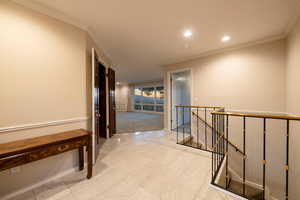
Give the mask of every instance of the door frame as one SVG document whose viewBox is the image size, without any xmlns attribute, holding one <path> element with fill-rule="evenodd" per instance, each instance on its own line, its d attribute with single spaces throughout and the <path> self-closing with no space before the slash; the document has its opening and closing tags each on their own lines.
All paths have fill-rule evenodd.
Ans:
<svg viewBox="0 0 300 200">
<path fill-rule="evenodd" d="M 96 49 L 94 48 L 92 48 L 92 89 L 91 87 L 92 91 L 92 134 L 93 152 L 93 165 L 96 161 L 96 149 L 97 145 L 96 144 L 95 127 L 95 98 L 94 100 L 95 92 L 94 88 L 95 82 L 95 58 L 97 55 Z"/>
<path fill-rule="evenodd" d="M 194 105 L 194 96 L 193 92 L 194 88 L 193 81 L 193 71 L 194 71 L 192 67 L 182 67 L 184 68 L 173 70 L 167 71 L 167 87 L 168 91 L 167 93 L 168 99 L 167 104 L 167 117 L 168 115 L 167 124 L 167 129 L 170 131 L 172 131 L 172 126 L 171 122 L 172 118 L 172 93 L 171 88 L 172 90 L 171 83 L 171 74 L 177 72 L 190 71 L 191 75 L 190 80 L 191 85 L 190 89 L 191 99 L 191 105 Z"/>
<path fill-rule="evenodd" d="M 92 134 L 93 152 L 93 164 L 95 164 L 96 160 L 96 147 L 97 149 L 96 141 L 97 143 L 96 138 L 94 130 L 95 130 L 95 115 L 94 117 L 95 109 L 95 103 L 94 99 L 95 93 L 94 89 L 95 77 L 95 67 L 94 69 L 95 63 L 95 55 L 97 58 L 98 62 L 102 62 L 101 63 L 105 68 L 105 72 L 106 90 L 106 131 L 106 139 L 110 138 L 109 137 L 109 128 L 108 130 L 109 122 L 109 117 L 108 98 L 108 79 L 107 75 L 108 71 L 108 68 L 101 58 L 102 57 L 98 57 L 97 50 L 94 48 L 92 48 L 92 89 L 91 87 L 92 93 Z"/>
</svg>

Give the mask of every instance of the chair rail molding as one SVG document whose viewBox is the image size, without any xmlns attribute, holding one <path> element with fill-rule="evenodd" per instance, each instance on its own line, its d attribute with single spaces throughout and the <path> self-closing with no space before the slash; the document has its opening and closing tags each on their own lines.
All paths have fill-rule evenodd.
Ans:
<svg viewBox="0 0 300 200">
<path fill-rule="evenodd" d="M 88 117 L 80 117 L 76 118 L 72 118 L 68 119 L 51 121 L 41 122 L 29 124 L 25 124 L 12 126 L 6 127 L 0 127 L 0 133 L 3 133 L 12 132 L 24 130 L 38 128 L 46 127 L 51 126 L 55 126 L 62 125 L 66 124 L 75 123 L 86 121 L 90 118 Z"/>
</svg>

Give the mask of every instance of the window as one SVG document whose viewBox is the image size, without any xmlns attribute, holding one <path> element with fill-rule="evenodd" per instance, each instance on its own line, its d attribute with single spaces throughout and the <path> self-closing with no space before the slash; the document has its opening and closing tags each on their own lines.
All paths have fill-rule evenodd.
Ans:
<svg viewBox="0 0 300 200">
<path fill-rule="evenodd" d="M 162 86 L 158 86 L 160 87 L 151 87 L 135 88 L 134 93 L 134 109 L 138 111 L 142 111 L 159 112 L 163 112 L 164 96 L 164 87 Z"/>
<path fill-rule="evenodd" d="M 164 104 L 164 88 L 162 87 L 156 87 L 156 104 Z"/>
<path fill-rule="evenodd" d="M 140 104 L 142 99 L 142 90 L 140 88 L 136 88 L 134 92 L 135 92 L 134 100 L 135 104 Z"/>
<path fill-rule="evenodd" d="M 143 98 L 142 99 L 143 104 L 155 104 L 155 92 L 154 87 L 150 87 L 148 88 L 143 88 L 142 91 Z"/>
</svg>

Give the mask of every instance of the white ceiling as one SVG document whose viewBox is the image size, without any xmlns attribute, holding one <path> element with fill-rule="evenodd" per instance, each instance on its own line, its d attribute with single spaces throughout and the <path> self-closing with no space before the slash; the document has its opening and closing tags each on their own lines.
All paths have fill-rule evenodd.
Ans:
<svg viewBox="0 0 300 200">
<path fill-rule="evenodd" d="M 24 5 L 38 8 L 42 12 L 49 14 L 49 10 L 55 11 L 57 16 L 66 19 L 71 19 L 92 30 L 94 38 L 112 59 L 115 66 L 118 81 L 125 82 L 136 82 L 158 80 L 163 78 L 162 66 L 191 58 L 197 57 L 205 53 L 250 42 L 262 40 L 273 37 L 284 37 L 289 28 L 294 24 L 299 14 L 299 0 L 88 0 L 16 0 Z M 192 39 L 186 41 L 182 36 L 182 32 L 187 28 L 193 31 Z M 229 34 L 233 39 L 226 44 L 219 41 L 224 34 Z"/>
</svg>

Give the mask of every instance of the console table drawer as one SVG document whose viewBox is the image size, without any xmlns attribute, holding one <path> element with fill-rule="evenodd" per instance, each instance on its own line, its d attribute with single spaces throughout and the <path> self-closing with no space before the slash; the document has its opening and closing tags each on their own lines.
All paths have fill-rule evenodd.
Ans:
<svg viewBox="0 0 300 200">
<path fill-rule="evenodd" d="M 61 133 L 44 136 L 12 142 L 3 144 L 0 144 L 0 171 L 15 167 L 42 159 L 69 151 L 73 150 L 78 149 L 79 161 L 79 169 L 82 170 L 84 166 L 84 147 L 87 147 L 88 174 L 87 178 L 92 178 L 92 135 L 87 131 L 80 129 L 77 130 L 69 131 Z"/>
<path fill-rule="evenodd" d="M 74 141 L 63 143 L 64 144 L 51 145 L 46 148 L 44 148 L 36 150 L 33 151 L 28 154 L 28 158 L 29 162 L 35 161 L 41 159 L 51 156 L 55 155 L 72 150 L 79 148 L 79 147 L 87 145 L 87 140 L 76 140 L 78 141 Z"/>
</svg>

